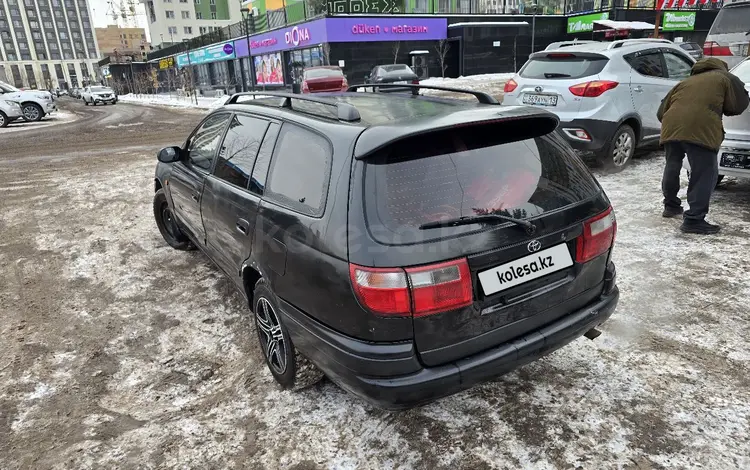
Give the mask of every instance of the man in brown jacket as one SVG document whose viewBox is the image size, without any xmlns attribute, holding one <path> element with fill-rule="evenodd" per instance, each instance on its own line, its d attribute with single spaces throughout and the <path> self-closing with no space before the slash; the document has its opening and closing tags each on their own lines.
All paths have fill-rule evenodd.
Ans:
<svg viewBox="0 0 750 470">
<path fill-rule="evenodd" d="M 724 135 L 722 115 L 732 116 L 741 114 L 748 106 L 750 100 L 741 80 L 728 72 L 727 64 L 715 57 L 697 61 L 692 68 L 691 76 L 676 85 L 663 100 L 656 115 L 661 123 L 661 143 L 665 146 L 666 162 L 662 182 L 664 201 L 664 217 L 684 216 L 680 230 L 687 233 L 710 234 L 717 233 L 721 227 L 704 221 L 708 212 L 710 199 L 718 177 L 718 154 Z M 683 213 L 681 201 L 677 196 L 680 186 L 680 172 L 685 154 L 691 167 L 687 196 L 690 208 Z"/>
</svg>

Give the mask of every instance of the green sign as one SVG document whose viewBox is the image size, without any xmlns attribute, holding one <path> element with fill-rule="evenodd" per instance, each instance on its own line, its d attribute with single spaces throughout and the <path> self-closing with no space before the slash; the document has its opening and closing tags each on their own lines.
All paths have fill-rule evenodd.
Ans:
<svg viewBox="0 0 750 470">
<path fill-rule="evenodd" d="M 570 34 L 589 32 L 593 31 L 594 27 L 593 21 L 610 19 L 608 11 L 603 13 L 597 13 L 574 17 L 569 17 L 567 20 L 567 33 Z"/>
<path fill-rule="evenodd" d="M 696 11 L 686 12 L 663 12 L 662 31 L 690 31 L 694 30 L 696 15 Z"/>
</svg>

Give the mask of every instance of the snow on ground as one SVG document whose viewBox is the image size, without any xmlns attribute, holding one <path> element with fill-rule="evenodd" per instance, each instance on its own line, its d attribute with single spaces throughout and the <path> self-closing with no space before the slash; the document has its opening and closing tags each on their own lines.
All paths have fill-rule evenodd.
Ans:
<svg viewBox="0 0 750 470">
<path fill-rule="evenodd" d="M 59 110 L 44 117 L 41 121 L 35 122 L 28 122 L 20 119 L 11 123 L 5 128 L 0 128 L 0 136 L 20 131 L 27 130 L 31 128 L 38 129 L 73 122 L 79 119 L 80 115 L 67 111 Z"/>
<path fill-rule="evenodd" d="M 183 96 L 176 94 L 131 94 L 121 95 L 118 97 L 119 101 L 127 103 L 140 104 L 157 105 L 186 108 L 211 109 L 217 108 L 223 105 L 229 96 L 218 97 L 198 97 L 197 101 L 192 97 Z"/>
</svg>

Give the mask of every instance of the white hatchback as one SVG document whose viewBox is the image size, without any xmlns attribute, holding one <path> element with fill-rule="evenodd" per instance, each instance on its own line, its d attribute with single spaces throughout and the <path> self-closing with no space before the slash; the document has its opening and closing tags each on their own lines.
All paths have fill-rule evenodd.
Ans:
<svg viewBox="0 0 750 470">
<path fill-rule="evenodd" d="M 519 73 L 506 83 L 503 104 L 544 107 L 560 118 L 560 131 L 572 147 L 578 150 L 594 152 L 603 164 L 615 170 L 623 168 L 631 159 L 637 147 L 658 142 L 661 126 L 656 116 L 660 102 L 679 81 L 689 76 L 695 60 L 680 47 L 666 40 L 647 40 L 643 39 L 595 43 L 569 44 L 532 54 Z"/>
</svg>

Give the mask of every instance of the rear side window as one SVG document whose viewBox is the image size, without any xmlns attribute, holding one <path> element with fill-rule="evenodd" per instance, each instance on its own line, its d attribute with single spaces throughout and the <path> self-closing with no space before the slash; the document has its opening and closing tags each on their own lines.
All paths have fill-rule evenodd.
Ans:
<svg viewBox="0 0 750 470">
<path fill-rule="evenodd" d="M 750 5 L 745 5 L 741 6 L 727 6 L 721 9 L 716 18 L 710 30 L 709 35 L 733 33 L 746 33 L 750 28 Z"/>
<path fill-rule="evenodd" d="M 660 77 L 665 77 L 664 71 L 660 52 L 656 51 L 642 54 L 625 56 L 625 59 L 631 66 L 635 70 L 640 74 L 645 76 Z"/>
<path fill-rule="evenodd" d="M 607 57 L 595 58 L 585 58 L 577 57 L 571 54 L 556 54 L 560 57 L 545 57 L 530 59 L 524 66 L 519 73 L 520 77 L 535 79 L 574 79 L 586 77 L 598 74 L 602 71 L 608 61 Z"/>
<path fill-rule="evenodd" d="M 268 182 L 267 194 L 269 198 L 284 206 L 307 215 L 316 216 L 322 215 L 326 200 L 330 171 L 332 152 L 329 142 L 321 136 L 305 129 L 287 123 L 282 126 L 273 154 Z"/>
<path fill-rule="evenodd" d="M 578 203 L 598 194 L 599 187 L 578 157 L 570 154 L 548 136 L 502 143 L 502 135 L 519 135 L 515 132 L 504 132 L 495 125 L 463 128 L 439 132 L 426 137 L 408 139 L 392 145 L 366 161 L 364 195 L 369 230 L 378 241 L 391 244 L 402 244 L 446 235 L 445 229 L 457 234 L 479 230 L 476 225 L 436 230 L 419 230 L 419 225 L 444 219 L 487 214 L 500 214 L 523 219 L 534 217 Z"/>
</svg>

